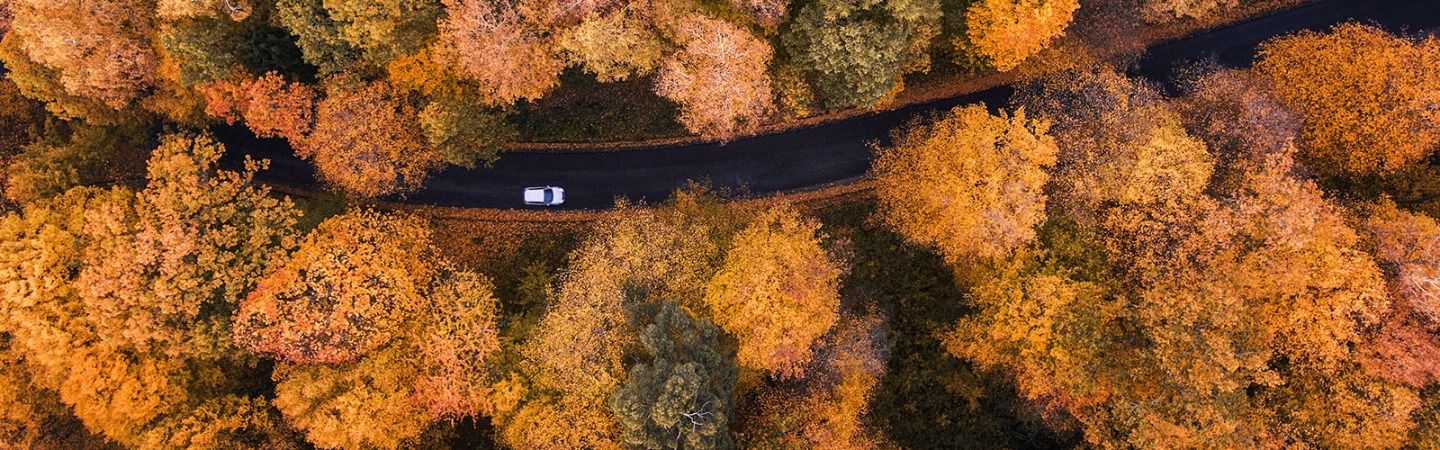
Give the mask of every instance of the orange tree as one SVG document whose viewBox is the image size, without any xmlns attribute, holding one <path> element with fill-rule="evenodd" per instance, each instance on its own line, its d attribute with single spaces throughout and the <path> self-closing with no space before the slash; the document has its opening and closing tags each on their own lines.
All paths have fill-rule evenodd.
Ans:
<svg viewBox="0 0 1440 450">
<path fill-rule="evenodd" d="M 1055 163 L 1057 148 L 1045 122 L 1027 119 L 1023 109 L 1011 115 L 991 116 L 983 105 L 956 108 L 931 124 L 917 123 L 896 133 L 891 147 L 882 150 L 874 168 L 885 221 L 912 241 L 934 247 L 951 260 L 972 256 L 990 257 L 1001 256 L 1034 239 L 1034 226 L 1044 220 L 1046 196 L 1042 189 L 1049 179 L 1048 171 Z"/>
<path fill-rule="evenodd" d="M 1012 69 L 1029 57 L 1040 52 L 1063 33 L 1080 3 L 1076 0 L 980 0 L 970 4 L 965 13 L 965 35 L 959 46 L 963 50 L 974 52 L 984 58 L 989 64 L 1002 71 Z"/>
<path fill-rule="evenodd" d="M 1304 118 L 1301 156 L 1316 169 L 1326 174 L 1355 177 L 1392 174 L 1427 157 L 1440 142 L 1440 111 L 1436 106 L 1435 86 L 1440 85 L 1440 41 L 1433 39 L 1417 41 L 1391 35 L 1374 27 L 1350 23 L 1336 26 L 1325 34 L 1308 31 L 1270 41 L 1261 46 L 1255 69 L 1270 79 L 1276 95 Z"/>
<path fill-rule="evenodd" d="M 322 178 L 348 192 L 363 197 L 373 197 L 419 188 L 431 172 L 442 165 L 441 156 L 427 145 L 417 118 L 416 109 L 404 95 L 385 82 L 360 82 L 344 77 L 327 81 L 327 97 L 319 103 L 313 132 L 296 148 L 298 155 L 314 161 Z"/>
</svg>

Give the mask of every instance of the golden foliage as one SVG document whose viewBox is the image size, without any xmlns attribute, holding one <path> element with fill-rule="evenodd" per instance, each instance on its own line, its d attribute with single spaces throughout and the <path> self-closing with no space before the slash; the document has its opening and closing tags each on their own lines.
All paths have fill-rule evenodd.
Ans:
<svg viewBox="0 0 1440 450">
<path fill-rule="evenodd" d="M 601 82 L 613 82 L 651 74 L 659 65 L 663 49 L 660 37 L 639 17 L 639 13 L 629 7 L 602 15 L 589 16 L 578 25 L 564 31 L 557 43 L 568 64 L 582 66 Z"/>
<path fill-rule="evenodd" d="M 892 147 L 882 150 L 875 164 L 877 187 L 885 221 L 912 241 L 937 248 L 941 254 L 953 261 L 970 256 L 1001 257 L 1033 240 L 1035 226 L 1044 220 L 1046 196 L 1042 190 L 1049 179 L 1048 171 L 1055 163 L 1057 148 L 1045 122 L 1027 119 L 1023 108 L 1012 116 L 1003 113 L 999 116 L 990 115 L 982 104 L 953 109 L 941 119 L 929 124 L 915 124 L 895 134 Z"/>
<path fill-rule="evenodd" d="M 841 450 L 885 449 L 893 447 L 880 432 L 867 424 L 869 404 L 874 391 L 885 373 L 889 350 L 888 334 L 883 317 L 873 312 L 862 316 L 843 314 L 818 351 L 798 389 L 767 387 L 760 392 L 757 402 L 760 409 L 741 435 L 741 445 L 747 448 L 792 449 L 796 450 L 819 448 Z"/>
<path fill-rule="evenodd" d="M 390 216 L 371 211 L 361 210 L 327 219 L 308 235 L 284 265 L 260 281 L 241 305 L 235 316 L 234 342 L 256 352 L 294 363 L 332 363 L 347 362 L 384 345 L 403 331 L 400 326 L 425 311 L 427 287 L 437 270 L 429 240 L 430 230 L 418 218 Z"/>
<path fill-rule="evenodd" d="M 1142 0 L 1140 4 L 1140 12 L 1145 20 L 1155 23 L 1161 23 L 1175 21 L 1182 19 L 1205 19 L 1214 15 L 1219 11 L 1237 6 L 1239 0 Z"/>
<path fill-rule="evenodd" d="M 1090 231 L 1052 224 L 1045 234 L 1046 249 L 998 263 L 991 277 L 970 292 L 978 314 L 964 318 L 945 341 L 949 351 L 988 367 L 1011 371 L 1023 396 L 1046 406 L 1054 418 L 1070 416 L 1079 422 L 1089 444 L 1102 447 L 1208 446 L 1269 447 L 1302 440 L 1325 448 L 1354 446 L 1361 439 L 1383 448 L 1398 446 L 1415 403 L 1413 389 L 1358 371 L 1357 350 L 1369 342 L 1368 332 L 1389 308 L 1379 267 L 1360 249 L 1361 239 L 1314 183 L 1293 176 L 1289 159 L 1282 154 L 1247 172 L 1234 196 L 1222 203 L 1205 195 L 1159 210 L 1146 207 L 1120 208 Z"/>
<path fill-rule="evenodd" d="M 276 391 L 273 403 L 283 414 L 288 425 L 303 432 L 308 440 L 320 448 L 361 448 L 394 449 L 420 436 L 431 421 L 424 405 L 415 400 L 415 387 L 423 364 L 422 351 L 405 339 L 397 339 L 355 361 L 336 365 L 280 363 L 275 370 Z"/>
<path fill-rule="evenodd" d="M 1392 174 L 1425 158 L 1440 142 L 1440 108 L 1436 107 L 1436 86 L 1440 86 L 1440 42 L 1433 38 L 1419 42 L 1391 35 L 1371 26 L 1350 23 L 1334 26 L 1327 35 L 1308 31 L 1266 42 L 1259 50 L 1256 69 L 1270 79 L 1276 95 L 1304 119 L 1302 156 L 1318 170 L 1334 175 L 1357 176 Z"/>
<path fill-rule="evenodd" d="M 811 360 L 813 343 L 835 323 L 839 307 L 839 279 L 842 274 L 841 262 L 834 260 L 821 246 L 818 223 L 800 218 L 796 210 L 781 207 L 766 212 L 732 238 L 731 244 L 718 271 L 708 284 L 704 300 L 717 324 L 739 340 L 737 359 L 742 366 L 759 369 L 784 377 L 803 377 L 805 365 Z"/>
<path fill-rule="evenodd" d="M 493 295 L 494 287 L 492 282 L 482 275 L 469 272 L 459 272 L 450 275 L 430 293 L 431 304 L 421 349 L 426 359 L 426 372 L 416 388 L 419 400 L 429 407 L 432 416 L 456 418 L 475 415 L 482 411 L 492 415 L 496 408 L 490 403 L 491 393 L 488 387 L 488 376 L 492 355 L 500 349 L 498 302 Z"/>
<path fill-rule="evenodd" d="M 965 11 L 966 41 L 960 47 L 975 52 L 987 59 L 995 68 L 1004 71 L 1017 67 L 1027 58 L 1040 52 L 1053 40 L 1062 35 L 1079 5 L 1078 0 L 980 0 L 971 4 Z"/>
<path fill-rule="evenodd" d="M 681 21 L 678 28 L 684 48 L 662 64 L 655 86 L 656 93 L 681 105 L 679 121 L 691 131 L 705 136 L 720 137 L 732 136 L 749 130 L 773 110 L 771 84 L 766 70 L 773 52 L 766 43 L 740 28 L 718 19 L 695 17 Z"/>
<path fill-rule="evenodd" d="M 251 186 L 254 173 L 264 165 L 251 162 L 243 173 L 214 170 L 225 148 L 207 137 L 167 136 L 148 161 L 148 187 L 135 194 L 134 202 L 106 202 L 86 212 L 86 231 L 90 240 L 84 267 L 80 272 L 76 284 L 102 333 L 121 338 L 140 351 L 155 349 L 169 355 L 217 357 L 232 352 L 227 331 L 231 312 L 272 260 L 292 248 L 296 237 L 294 227 L 300 213 L 288 200 L 271 197 L 268 189 Z"/>
<path fill-rule="evenodd" d="M 1088 224 L 1109 207 L 1158 207 L 1185 202 L 1202 194 L 1212 176 L 1213 162 L 1204 143 L 1188 135 L 1176 111 L 1150 87 L 1136 82 L 1108 67 L 1063 74 L 1041 86 L 1040 92 L 1022 100 L 1031 112 L 1051 119 L 1055 125 L 1053 131 L 1059 146 L 1054 194 L 1057 202 L 1067 214 Z"/>
</svg>

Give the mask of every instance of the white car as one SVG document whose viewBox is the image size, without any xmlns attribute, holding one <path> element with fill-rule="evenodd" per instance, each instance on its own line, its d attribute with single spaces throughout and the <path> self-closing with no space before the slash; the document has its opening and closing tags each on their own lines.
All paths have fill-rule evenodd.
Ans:
<svg viewBox="0 0 1440 450">
<path fill-rule="evenodd" d="M 564 203 L 564 189 L 558 187 L 548 186 L 542 187 L 531 187 L 525 188 L 523 197 L 526 205 L 552 206 L 559 205 Z"/>
</svg>

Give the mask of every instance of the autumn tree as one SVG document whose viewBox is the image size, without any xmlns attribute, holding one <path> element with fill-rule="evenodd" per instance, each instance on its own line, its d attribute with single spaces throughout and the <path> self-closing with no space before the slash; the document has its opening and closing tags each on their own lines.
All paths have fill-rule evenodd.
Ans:
<svg viewBox="0 0 1440 450">
<path fill-rule="evenodd" d="M 7 216 L 0 227 L 0 289 L 7 293 L 0 305 L 0 330 L 14 337 L 14 349 L 25 356 L 37 387 L 53 390 L 88 428 L 124 445 L 204 446 L 204 437 L 177 425 L 217 401 L 247 401 L 254 360 L 228 346 L 228 314 L 239 294 L 253 285 L 253 275 L 264 270 L 272 256 L 284 253 L 296 213 L 287 202 L 249 184 L 257 165 L 252 162 L 243 173 L 215 169 L 221 148 L 206 138 L 173 136 L 165 138 L 150 162 L 149 183 L 143 190 L 76 188 L 54 198 L 32 203 L 20 214 Z M 209 416 L 220 422 L 240 418 Z"/>
<path fill-rule="evenodd" d="M 327 219 L 308 235 L 286 262 L 259 282 L 236 311 L 234 339 L 237 343 L 255 352 L 296 363 L 334 363 L 347 362 L 384 345 L 401 332 L 400 325 L 424 311 L 428 285 L 436 270 L 429 241 L 430 229 L 418 218 L 384 215 L 371 211 L 360 210 Z"/>
<path fill-rule="evenodd" d="M 485 100 L 493 106 L 508 105 L 519 99 L 537 99 L 558 85 L 558 76 L 563 64 L 556 55 L 552 43 L 520 15 L 517 3 L 508 1 L 460 0 L 444 0 L 447 14 L 440 24 L 439 51 L 453 62 L 455 70 L 464 77 L 477 83 Z"/>
<path fill-rule="evenodd" d="M 466 98 L 446 96 L 431 100 L 419 113 L 418 120 L 427 144 L 445 163 L 472 168 L 479 162 L 493 162 L 504 145 L 514 140 L 517 132 L 506 120 L 503 112 L 470 102 Z"/>
<path fill-rule="evenodd" d="M 1314 183 L 1296 177 L 1283 153 L 1248 171 L 1234 197 L 1222 203 L 1204 195 L 1171 214 L 1142 218 L 1156 225 L 1099 230 L 1053 223 L 1045 229 L 1035 251 L 997 264 L 991 277 L 974 288 L 970 297 L 980 313 L 964 318 L 946 340 L 948 350 L 985 366 L 1012 372 L 1022 395 L 1043 405 L 1057 421 L 1073 416 L 1093 446 L 1221 445 L 1236 447 L 1265 447 L 1300 441 L 1323 447 L 1350 447 L 1362 442 L 1381 447 L 1398 447 L 1410 425 L 1408 416 L 1416 406 L 1414 389 L 1366 374 L 1357 363 L 1357 351 L 1389 306 L 1379 268 L 1360 248 L 1360 238 Z"/>
<path fill-rule="evenodd" d="M 767 44 L 738 27 L 717 19 L 692 18 L 681 22 L 679 28 L 685 48 L 662 64 L 656 82 L 656 93 L 681 105 L 679 121 L 691 131 L 707 136 L 731 136 L 752 128 L 773 109 L 771 103 L 773 96 L 766 68 L 770 61 L 771 51 Z"/>
<path fill-rule="evenodd" d="M 241 52 L 249 30 L 246 26 L 224 18 L 201 17 L 184 18 L 163 23 L 158 29 L 158 38 L 165 55 L 175 64 L 178 74 L 177 81 L 186 86 L 215 81 L 225 81 L 239 78 L 246 75 Z"/>
<path fill-rule="evenodd" d="M 1270 155 L 1284 150 L 1297 136 L 1301 125 L 1300 118 L 1288 110 L 1272 94 L 1267 80 L 1251 71 L 1232 69 L 1218 69 L 1202 66 L 1182 79 L 1187 94 L 1176 102 L 1177 111 L 1187 130 L 1194 136 L 1204 141 L 1215 159 L 1215 178 L 1211 185 L 1223 191 L 1233 189 L 1246 168 L 1261 164 Z"/>
<path fill-rule="evenodd" d="M 97 313 L 102 332 L 125 338 L 132 347 L 143 350 L 159 345 L 167 354 L 211 355 L 227 353 L 229 316 L 242 297 L 277 256 L 293 246 L 294 225 L 299 213 L 288 201 L 271 197 L 267 189 L 252 186 L 253 174 L 264 166 L 251 162 L 243 173 L 214 170 L 224 148 L 207 137 L 169 136 L 157 148 L 148 163 L 148 186 L 136 194 L 134 203 L 110 205 L 90 211 L 87 227 L 92 239 L 86 263 L 77 280 L 80 293 Z"/>
<path fill-rule="evenodd" d="M 648 317 L 638 335 L 645 352 L 629 369 L 624 383 L 618 387 L 610 403 L 610 410 L 617 416 L 623 441 L 627 446 L 641 448 L 683 447 L 690 449 L 730 448 L 734 444 L 729 432 L 731 404 L 737 373 L 734 361 L 721 352 L 719 346 L 720 331 L 706 320 L 689 317 L 674 300 L 652 304 L 636 304 L 640 317 Z"/>
<path fill-rule="evenodd" d="M 1355 177 L 1392 174 L 1429 156 L 1440 140 L 1440 114 L 1434 105 L 1434 86 L 1440 85 L 1440 41 L 1433 39 L 1417 41 L 1391 35 L 1377 28 L 1352 23 L 1334 26 L 1327 35 L 1308 31 L 1266 42 L 1258 51 L 1256 70 L 1268 78 L 1277 96 L 1303 118 L 1301 156 L 1316 169 L 1326 174 Z"/>
<path fill-rule="evenodd" d="M 301 143 L 314 122 L 316 97 L 314 89 L 302 83 L 286 80 L 273 71 L 257 78 L 239 83 L 221 82 L 200 88 L 207 100 L 206 113 L 211 116 L 222 119 L 231 124 L 242 118 L 250 129 L 259 137 L 282 137 L 293 143 Z"/>
<path fill-rule="evenodd" d="M 501 347 L 499 326 L 500 318 L 499 303 L 494 296 L 493 282 L 483 275 L 463 271 L 443 275 L 430 292 L 430 304 L 427 314 L 421 319 L 426 321 L 420 346 L 425 359 L 425 370 L 417 383 L 416 394 L 434 417 L 457 418 L 474 416 L 483 412 L 489 414 L 497 408 L 491 402 L 489 371 L 496 353 Z"/>
<path fill-rule="evenodd" d="M 188 413 L 168 416 L 146 434 L 146 440 L 139 446 L 143 448 L 191 448 L 220 449 L 238 447 L 260 448 L 270 450 L 300 450 L 300 439 L 285 423 L 277 410 L 265 399 L 256 397 L 227 396 L 205 402 Z"/>
<path fill-rule="evenodd" d="M 497 416 L 496 425 L 504 442 L 512 447 L 550 449 L 622 447 L 619 424 L 606 406 L 616 388 L 626 379 L 625 352 L 637 346 L 637 325 L 627 310 L 631 303 L 668 300 L 687 301 L 687 309 L 702 312 L 705 289 L 723 254 L 727 239 L 739 227 L 729 206 L 719 202 L 705 190 L 691 188 L 677 192 L 664 206 L 652 210 L 622 205 L 614 215 L 597 223 L 582 244 L 571 255 L 568 265 L 558 276 L 557 287 L 532 335 L 520 346 L 526 361 L 522 371 L 529 388 L 514 412 Z"/>
<path fill-rule="evenodd" d="M 1205 19 L 1213 16 L 1220 11 L 1237 6 L 1238 0 L 1145 0 L 1140 2 L 1140 13 L 1145 20 L 1155 23 L 1161 23 L 1187 19 Z"/>
<path fill-rule="evenodd" d="M 1061 74 L 1023 92 L 1018 101 L 1030 113 L 1049 119 L 1058 145 L 1054 199 L 1068 214 L 1091 223 L 1112 208 L 1153 208 L 1182 203 L 1201 194 L 1209 184 L 1214 162 L 1205 144 L 1187 132 L 1174 108 L 1151 87 L 1132 80 L 1107 67 Z"/>
<path fill-rule="evenodd" d="M 835 322 L 839 307 L 839 279 L 842 274 L 841 263 L 828 255 L 822 246 L 817 223 L 803 219 L 792 209 L 780 208 L 763 215 L 733 237 L 719 270 L 711 280 L 705 294 L 705 302 L 718 325 L 739 340 L 737 359 L 741 365 L 774 373 L 781 377 L 801 376 L 805 365 L 811 358 L 813 345 Z"/>
<path fill-rule="evenodd" d="M 1440 224 L 1433 218 L 1400 209 L 1392 202 L 1387 200 L 1366 208 L 1362 230 L 1373 246 L 1376 259 L 1387 274 L 1393 307 L 1365 349 L 1361 361 L 1366 369 L 1377 376 L 1418 388 L 1440 380 L 1440 337 L 1434 333 L 1440 329 L 1440 255 Z"/>
<path fill-rule="evenodd" d="M 347 78 L 328 81 L 326 98 L 319 103 L 313 130 L 296 150 L 301 157 L 313 160 L 322 178 L 352 194 L 364 197 L 374 197 L 416 189 L 421 186 L 431 171 L 439 168 L 442 163 L 440 155 L 428 147 L 414 107 L 402 94 L 384 82 L 358 82 Z"/>
<path fill-rule="evenodd" d="M 307 440 L 320 448 L 365 448 L 394 449 L 420 436 L 432 420 L 424 405 L 414 400 L 416 381 L 420 378 L 423 365 L 422 352 L 411 343 L 403 339 L 397 339 L 357 360 L 340 364 L 305 364 L 283 363 L 277 366 L 274 376 L 276 387 L 274 403 L 291 426 L 304 433 Z"/>
<path fill-rule="evenodd" d="M 1022 108 L 1013 115 L 992 115 L 981 105 L 956 108 L 932 123 L 916 123 L 895 134 L 892 146 L 883 150 L 875 165 L 878 195 L 882 200 L 885 220 L 903 235 L 916 242 L 935 247 L 950 260 L 957 260 L 968 256 L 1001 257 L 1033 240 L 1035 226 L 1044 221 L 1046 196 L 1042 190 L 1049 179 L 1048 171 L 1055 163 L 1057 149 L 1055 140 L 1048 136 L 1048 123 L 1027 118 Z"/>
<path fill-rule="evenodd" d="M 556 44 L 568 65 L 578 66 L 595 75 L 599 82 L 613 82 L 651 74 L 659 67 L 665 43 L 650 27 L 637 7 L 627 7 L 602 15 L 588 16 L 576 26 L 564 30 Z"/>
<path fill-rule="evenodd" d="M 11 448 L 55 449 L 72 448 L 99 448 L 103 439 L 90 433 L 71 413 L 55 392 L 35 385 L 31 371 L 35 369 L 25 362 L 23 354 L 12 349 L 9 336 L 0 334 L 0 384 L 0 447 Z"/>
<path fill-rule="evenodd" d="M 912 54 L 910 40 L 920 32 L 920 24 L 940 17 L 939 2 L 920 0 L 894 0 L 879 2 L 843 0 L 819 0 L 802 6 L 781 36 L 781 41 L 791 56 L 791 62 L 806 69 L 816 79 L 826 107 L 830 109 L 871 106 L 889 96 L 906 66 L 906 57 Z"/>
<path fill-rule="evenodd" d="M 886 362 L 889 356 L 889 337 L 883 317 L 871 312 L 865 315 L 844 314 L 827 336 L 811 362 L 804 378 L 794 381 L 795 386 L 768 386 L 762 389 L 758 397 L 759 411 L 748 417 L 740 441 L 743 448 L 802 449 L 819 448 L 853 450 L 890 448 L 879 430 L 867 425 L 870 400 L 886 371 Z"/>
<path fill-rule="evenodd" d="M 340 37 L 339 23 L 331 17 L 324 5 L 324 0 L 275 0 L 275 20 L 293 35 L 305 61 L 318 68 L 321 74 L 332 74 L 344 71 L 360 63 L 362 50 Z"/>
<path fill-rule="evenodd" d="M 965 37 L 957 46 L 963 50 L 973 52 L 981 56 L 992 66 L 1001 71 L 1013 69 L 1029 57 L 1038 53 L 1062 34 L 1079 6 L 1078 0 L 980 0 L 970 4 L 965 13 Z"/>
<path fill-rule="evenodd" d="M 59 94 L 94 100 L 114 110 L 129 108 L 147 89 L 156 85 L 159 60 L 151 40 L 154 35 L 153 3 L 145 0 L 56 1 L 42 0 L 16 0 L 8 3 L 14 19 L 4 39 L 15 43 L 20 55 L 7 55 L 4 62 L 12 70 L 28 66 L 27 62 L 39 66 L 36 75 L 49 78 L 64 90 Z M 31 96 L 47 101 L 53 100 L 42 94 Z M 16 61 L 22 55 L 27 61 Z"/>
</svg>

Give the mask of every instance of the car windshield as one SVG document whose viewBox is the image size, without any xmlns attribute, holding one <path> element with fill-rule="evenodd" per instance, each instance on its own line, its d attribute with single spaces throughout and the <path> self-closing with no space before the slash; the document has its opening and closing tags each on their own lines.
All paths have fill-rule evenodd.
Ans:
<svg viewBox="0 0 1440 450">
<path fill-rule="evenodd" d="M 549 189 L 545 189 L 544 192 L 543 201 L 546 203 L 551 203 L 554 199 L 554 195 L 553 191 Z"/>
</svg>

